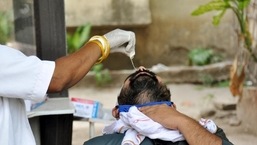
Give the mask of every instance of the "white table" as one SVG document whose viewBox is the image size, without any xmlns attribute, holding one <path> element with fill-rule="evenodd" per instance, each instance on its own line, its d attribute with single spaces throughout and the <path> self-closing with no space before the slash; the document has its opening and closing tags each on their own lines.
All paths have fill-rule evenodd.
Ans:
<svg viewBox="0 0 257 145">
<path fill-rule="evenodd" d="M 31 127 L 36 140 L 36 144 L 39 145 L 41 144 L 40 133 L 40 129 L 39 118 L 40 116 L 57 115 L 73 114 L 75 110 L 75 109 L 72 103 L 68 97 L 63 97 L 61 98 L 50 98 L 44 103 L 37 108 L 29 112 L 27 112 L 27 116 L 28 116 Z"/>
</svg>

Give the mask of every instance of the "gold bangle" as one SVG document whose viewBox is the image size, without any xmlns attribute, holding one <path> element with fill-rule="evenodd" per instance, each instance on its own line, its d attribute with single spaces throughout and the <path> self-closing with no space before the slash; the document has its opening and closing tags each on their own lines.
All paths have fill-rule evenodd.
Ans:
<svg viewBox="0 0 257 145">
<path fill-rule="evenodd" d="M 97 63 L 97 64 L 102 62 L 104 60 L 103 56 L 104 54 L 104 50 L 101 43 L 100 42 L 95 40 L 92 40 L 88 42 L 92 42 L 99 46 L 99 47 L 101 51 L 101 56 L 96 63 Z"/>
<path fill-rule="evenodd" d="M 108 57 L 110 50 L 110 46 L 106 37 L 102 36 L 93 36 L 91 39 L 99 41 L 102 45 L 104 50 L 104 54 L 103 55 L 104 59 Z"/>
<path fill-rule="evenodd" d="M 106 51 L 106 58 L 109 56 L 110 52 L 110 45 L 107 38 L 104 36 L 103 37 L 106 42 L 107 47 L 108 49 Z"/>
<path fill-rule="evenodd" d="M 97 63 L 99 63 L 103 61 L 103 60 L 107 58 L 110 52 L 110 46 L 106 37 L 102 36 L 92 36 L 94 37 L 90 38 L 89 42 L 93 42 L 95 43 L 100 47 L 102 55 L 98 60 Z"/>
</svg>

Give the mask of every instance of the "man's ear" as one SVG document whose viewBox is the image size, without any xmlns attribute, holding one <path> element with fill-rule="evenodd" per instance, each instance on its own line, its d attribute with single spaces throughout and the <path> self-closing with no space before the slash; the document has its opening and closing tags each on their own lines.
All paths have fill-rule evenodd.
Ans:
<svg viewBox="0 0 257 145">
<path fill-rule="evenodd" d="M 119 112 L 117 107 L 114 107 L 112 110 L 112 116 L 117 119 L 119 119 Z"/>
<path fill-rule="evenodd" d="M 175 105 L 173 102 L 172 107 L 176 109 L 176 103 Z"/>
</svg>

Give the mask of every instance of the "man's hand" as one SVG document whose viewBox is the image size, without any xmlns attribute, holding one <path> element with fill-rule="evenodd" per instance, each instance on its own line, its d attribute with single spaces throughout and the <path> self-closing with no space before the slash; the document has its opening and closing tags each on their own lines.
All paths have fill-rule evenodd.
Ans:
<svg viewBox="0 0 257 145">
<path fill-rule="evenodd" d="M 116 52 L 120 52 L 126 54 L 128 57 L 133 58 L 135 54 L 135 45 L 136 41 L 134 32 L 130 31 L 127 31 L 119 29 L 114 29 L 116 30 L 111 31 L 104 35 L 107 39 L 110 45 L 110 51 L 111 53 Z"/>
</svg>

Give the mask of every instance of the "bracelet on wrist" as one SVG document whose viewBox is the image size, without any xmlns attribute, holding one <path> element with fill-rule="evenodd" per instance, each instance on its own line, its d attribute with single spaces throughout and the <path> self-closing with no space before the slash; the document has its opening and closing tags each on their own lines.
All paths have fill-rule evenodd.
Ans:
<svg viewBox="0 0 257 145">
<path fill-rule="evenodd" d="M 105 59 L 107 58 L 110 52 L 110 46 L 107 39 L 105 38 L 107 37 L 101 36 L 97 36 L 99 35 L 95 36 L 94 36 L 90 38 L 88 42 L 92 42 L 98 45 L 101 51 L 102 56 L 101 54 L 101 56 L 96 63 L 96 64 L 100 63 Z"/>
</svg>

